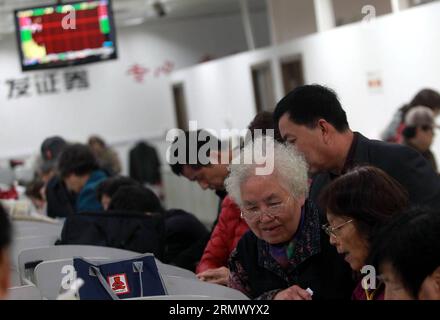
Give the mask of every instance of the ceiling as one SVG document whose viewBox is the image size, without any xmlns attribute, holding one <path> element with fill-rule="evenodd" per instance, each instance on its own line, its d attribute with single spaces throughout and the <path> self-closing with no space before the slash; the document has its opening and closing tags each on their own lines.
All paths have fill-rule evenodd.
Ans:
<svg viewBox="0 0 440 320">
<path fill-rule="evenodd" d="M 240 0 L 113 0 L 113 9 L 117 26 L 126 26 L 144 23 L 162 23 L 179 19 L 187 19 L 236 14 L 240 14 Z M 14 32 L 13 14 L 13 10 L 21 8 L 32 7 L 42 5 L 55 4 L 57 0 L 0 0 L 0 35 Z M 252 12 L 265 10 L 265 6 L 266 0 L 248 0 L 249 7 Z M 165 16 L 159 16 L 159 13 L 162 8 L 165 12 Z"/>
</svg>

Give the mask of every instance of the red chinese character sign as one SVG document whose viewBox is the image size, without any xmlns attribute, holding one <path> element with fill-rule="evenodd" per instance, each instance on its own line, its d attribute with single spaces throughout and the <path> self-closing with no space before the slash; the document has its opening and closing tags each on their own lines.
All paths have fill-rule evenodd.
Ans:
<svg viewBox="0 0 440 320">
<path fill-rule="evenodd" d="M 161 65 L 153 68 L 146 67 L 142 65 L 138 64 L 132 64 L 127 71 L 127 75 L 133 78 L 134 81 L 138 83 L 143 83 L 146 77 L 150 75 L 151 72 L 155 79 L 156 78 L 169 75 L 175 68 L 175 63 L 171 61 L 167 60 Z"/>
<path fill-rule="evenodd" d="M 150 71 L 149 69 L 142 66 L 138 64 L 134 64 L 128 69 L 127 74 L 130 74 L 128 75 L 133 76 L 134 80 L 139 83 L 143 83 L 144 79 L 144 78 Z"/>
</svg>

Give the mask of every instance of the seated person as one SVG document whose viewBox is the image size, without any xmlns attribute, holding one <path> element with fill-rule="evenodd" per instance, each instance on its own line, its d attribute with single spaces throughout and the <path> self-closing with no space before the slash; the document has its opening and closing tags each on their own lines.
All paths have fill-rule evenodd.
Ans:
<svg viewBox="0 0 440 320">
<path fill-rule="evenodd" d="M 75 212 L 88 211 L 101 211 L 103 208 L 96 195 L 96 189 L 100 182 L 101 182 L 107 178 L 107 174 L 102 170 L 100 170 L 97 162 L 89 147 L 81 144 L 74 144 L 66 147 L 59 158 L 58 165 L 58 170 L 61 178 L 69 190 L 77 194 L 77 197 L 75 205 Z"/>
<path fill-rule="evenodd" d="M 326 208 L 328 224 L 324 228 L 330 238 L 330 243 L 335 246 L 338 252 L 359 276 L 362 268 L 367 264 L 366 260 L 369 254 L 371 243 L 376 231 L 391 219 L 393 215 L 404 210 L 408 203 L 407 193 L 400 184 L 380 169 L 369 166 L 354 168 L 328 185 L 321 196 L 322 207 Z M 363 287 L 360 280 L 358 285 L 353 293 L 352 300 L 383 300 L 384 294 L 384 288 L 383 283 L 376 283 L 375 288 Z"/>
<path fill-rule="evenodd" d="M 385 300 L 406 300 L 410 299 L 429 300 L 440 300 L 440 214 L 438 210 L 431 211 L 418 208 L 397 215 L 390 223 L 381 230 L 373 244 L 372 249 L 371 262 L 381 273 L 381 277 L 385 284 Z"/>
<path fill-rule="evenodd" d="M 98 162 L 99 166 L 109 174 L 113 176 L 114 175 L 120 174 L 121 170 L 121 165 L 118 154 L 114 150 L 107 146 L 106 142 L 102 138 L 98 136 L 94 135 L 95 136 L 90 136 L 88 140 L 88 144 L 90 148 L 95 156 Z"/>
<path fill-rule="evenodd" d="M 255 145 L 265 145 L 265 157 L 257 163 L 253 143 L 248 143 L 243 149 L 240 155 L 240 164 L 230 166 L 230 174 L 225 183 L 228 193 L 241 208 L 242 216 L 251 229 L 240 240 L 229 261 L 230 273 L 229 286 L 241 291 L 252 299 L 277 300 L 311 300 L 313 291 L 313 299 L 349 299 L 354 287 L 350 269 L 329 243 L 329 238 L 322 229 L 319 213 L 314 204 L 307 200 L 308 184 L 307 165 L 303 158 L 295 149 L 281 144 L 268 137 L 255 139 Z M 243 165 L 243 159 L 248 161 Z"/>
<path fill-rule="evenodd" d="M 59 217 L 63 218 L 75 213 L 74 209 L 76 200 L 76 195 L 68 190 L 63 180 L 59 176 L 55 174 L 57 163 L 61 153 L 67 145 L 66 141 L 62 138 L 57 136 L 45 138 L 41 146 L 41 155 L 43 162 L 40 169 L 40 177 L 45 184 L 45 197 L 47 204 L 46 212 L 49 217 L 55 218 Z"/>
<path fill-rule="evenodd" d="M 104 210 L 108 210 L 109 205 L 113 196 L 120 187 L 125 186 L 130 186 L 132 185 L 137 186 L 141 186 L 139 182 L 129 177 L 121 176 L 117 176 L 115 177 L 111 177 L 103 181 L 98 185 L 97 190 L 97 197 L 103 206 Z"/>
<path fill-rule="evenodd" d="M 25 192 L 26 196 L 30 199 L 35 209 L 38 213 L 46 215 L 46 210 L 45 189 L 45 185 L 43 181 L 39 179 L 35 179 L 26 186 L 26 190 Z"/>
<path fill-rule="evenodd" d="M 421 153 L 423 157 L 425 157 L 432 166 L 435 171 L 438 172 L 437 164 L 434 155 L 430 149 L 434 140 L 436 126 L 434 112 L 429 108 L 422 106 L 417 106 L 408 111 L 405 118 L 405 128 L 402 133 L 404 139 L 403 144 L 413 148 Z"/>
<path fill-rule="evenodd" d="M 176 163 L 170 165 L 173 172 L 177 175 L 181 175 L 190 181 L 197 182 L 203 190 L 210 189 L 217 192 L 224 192 L 224 181 L 228 174 L 228 168 L 229 162 L 232 158 L 232 149 L 222 150 L 220 142 L 213 136 L 204 130 L 200 130 L 196 132 L 186 132 L 178 137 L 173 143 L 172 148 L 174 152 Z M 240 211 L 236 204 L 226 194 L 221 203 L 221 210 L 210 237 L 206 244 L 205 238 L 199 244 L 204 253 L 196 270 L 199 280 L 226 285 L 228 281 L 229 271 L 227 267 L 229 256 L 243 234 L 248 230 L 248 226 L 240 216 Z M 197 140 L 196 151 L 199 156 L 195 159 L 197 163 L 191 164 L 190 147 L 193 138 Z M 209 141 L 211 148 L 207 151 L 205 145 L 205 140 Z"/>
<path fill-rule="evenodd" d="M 9 248 L 11 243 L 12 233 L 11 222 L 10 224 L 9 217 L 4 209 L 0 204 L 0 300 L 4 298 L 7 294 L 7 290 L 10 286 L 10 275 Z"/>
<path fill-rule="evenodd" d="M 176 265 L 183 268 L 193 271 L 203 252 L 198 243 L 202 239 L 207 237 L 209 233 L 205 226 L 193 215 L 182 210 L 165 210 L 156 194 L 151 190 L 139 185 L 121 186 L 113 196 L 109 206 L 109 210 L 127 211 L 151 213 L 159 213 L 163 215 L 165 224 L 165 252 L 163 262 Z M 194 251 L 193 245 L 200 249 Z"/>
<path fill-rule="evenodd" d="M 40 149 L 41 157 L 41 161 L 38 172 L 39 176 L 44 183 L 48 183 L 55 175 L 57 161 L 60 155 L 66 146 L 67 146 L 67 142 L 61 137 L 57 136 L 53 136 L 45 139 L 42 143 Z"/>
<path fill-rule="evenodd" d="M 226 197 L 222 204 L 222 210 L 216 227 L 206 248 L 200 263 L 197 268 L 197 277 L 201 280 L 217 284 L 227 285 L 229 278 L 229 271 L 226 266 L 228 258 L 242 236 L 249 229 L 246 223 L 241 217 L 240 210 L 230 197 Z M 255 139 L 257 136 L 270 134 L 271 129 L 275 139 L 280 139 L 275 130 L 275 126 L 272 113 L 267 111 L 264 111 L 257 114 L 251 122 L 248 127 L 251 139 Z M 245 140 L 249 138 L 245 136 Z"/>
</svg>

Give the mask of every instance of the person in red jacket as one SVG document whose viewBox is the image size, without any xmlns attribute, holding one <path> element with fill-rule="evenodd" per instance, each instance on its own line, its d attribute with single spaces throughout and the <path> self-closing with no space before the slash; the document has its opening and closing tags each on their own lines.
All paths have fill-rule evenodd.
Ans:
<svg viewBox="0 0 440 320">
<path fill-rule="evenodd" d="M 197 277 L 201 280 L 223 285 L 227 285 L 229 276 L 229 269 L 226 267 L 230 254 L 236 246 L 242 235 L 248 231 L 248 225 L 241 217 L 241 212 L 239 208 L 228 195 L 222 202 L 222 208 L 220 213 L 219 220 L 213 231 L 200 262 L 196 268 Z"/>
<path fill-rule="evenodd" d="M 229 163 L 232 159 L 232 150 L 222 150 L 220 141 L 215 137 L 203 130 L 193 132 L 186 131 L 174 141 L 175 149 L 174 155 L 178 160 L 176 163 L 170 164 L 172 171 L 177 175 L 182 176 L 191 181 L 197 182 L 202 189 L 209 189 L 219 192 L 224 192 L 224 182 L 229 172 L 228 169 Z M 240 210 L 235 206 L 231 200 L 226 197 L 222 201 L 222 207 L 217 221 L 206 246 L 196 271 L 200 280 L 221 284 L 226 284 L 228 280 L 229 270 L 226 268 L 229 256 L 243 233 L 247 230 L 247 225 L 240 217 Z M 211 143 L 218 144 L 219 148 L 216 150 L 209 150 L 208 161 L 202 161 L 197 156 L 196 163 L 192 163 L 190 157 L 190 151 L 191 139 L 196 139 L 196 151 L 198 155 L 205 144 L 205 139 L 200 138 L 208 136 Z M 185 149 L 180 149 L 176 147 L 179 141 L 185 141 Z M 181 151 L 184 156 L 183 162 L 179 158 Z M 229 161 L 221 162 L 225 159 Z"/>
<path fill-rule="evenodd" d="M 220 192 L 225 190 L 224 182 L 229 173 L 228 168 L 233 156 L 232 149 L 222 150 L 220 141 L 205 130 L 200 130 L 191 132 L 187 131 L 176 138 L 172 154 L 177 161 L 170 165 L 173 172 L 199 184 L 202 189 L 209 189 Z M 248 232 L 248 226 L 241 216 L 241 210 L 227 195 L 222 202 L 222 207 L 216 224 L 196 270 L 197 276 L 200 280 L 218 284 L 227 285 L 229 276 L 229 269 L 227 268 L 229 257 L 244 233 Z M 248 127 L 252 140 L 255 134 L 276 134 L 274 130 L 275 126 L 271 112 L 260 112 L 252 121 Z M 214 145 L 218 144 L 218 149 L 214 151 L 210 150 L 208 163 L 196 157 L 196 163 L 191 161 L 190 152 L 195 151 L 199 155 L 206 142 Z M 185 141 L 183 150 L 178 149 L 178 142 Z M 195 140 L 195 150 L 190 150 L 191 139 Z M 226 163 L 222 161 L 227 159 Z"/>
</svg>

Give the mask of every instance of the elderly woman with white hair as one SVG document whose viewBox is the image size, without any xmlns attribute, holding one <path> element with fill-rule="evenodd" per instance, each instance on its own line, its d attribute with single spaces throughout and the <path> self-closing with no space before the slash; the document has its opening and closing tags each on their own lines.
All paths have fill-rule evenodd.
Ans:
<svg viewBox="0 0 440 320">
<path fill-rule="evenodd" d="M 253 159 L 252 161 L 230 166 L 230 174 L 225 183 L 228 193 L 241 208 L 242 216 L 251 229 L 244 235 L 231 255 L 229 263 L 230 273 L 229 286 L 243 292 L 252 299 L 299 300 L 324 299 L 350 299 L 354 284 L 348 267 L 330 244 L 329 239 L 320 226 L 325 223 L 312 203 L 307 200 L 308 186 L 307 165 L 303 157 L 293 148 L 266 138 L 259 138 L 253 143 L 247 144 L 240 153 L 240 160 Z M 249 156 L 259 149 L 254 146 L 263 144 L 266 148 L 264 162 Z M 262 173 L 264 167 L 274 169 L 269 172 Z"/>
</svg>

